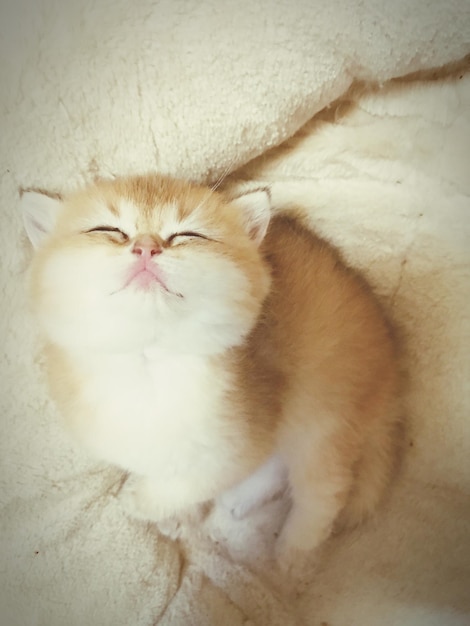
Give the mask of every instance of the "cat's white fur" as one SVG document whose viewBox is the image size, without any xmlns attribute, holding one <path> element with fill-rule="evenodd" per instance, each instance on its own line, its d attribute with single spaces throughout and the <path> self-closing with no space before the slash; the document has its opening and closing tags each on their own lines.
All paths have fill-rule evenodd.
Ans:
<svg viewBox="0 0 470 626">
<path fill-rule="evenodd" d="M 150 348 L 140 353 L 117 355 L 100 355 L 82 360 L 87 382 L 84 396 L 96 410 L 94 418 L 78 436 L 99 457 L 151 479 L 159 496 L 152 505 L 159 508 L 154 514 L 160 518 L 212 497 L 215 490 L 225 487 L 227 471 L 233 472 L 234 458 L 229 454 L 233 447 L 230 439 L 238 435 L 218 419 L 225 401 L 224 396 L 231 382 L 225 374 L 212 368 L 205 356 L 188 354 L 175 354 L 156 348 Z"/>
</svg>

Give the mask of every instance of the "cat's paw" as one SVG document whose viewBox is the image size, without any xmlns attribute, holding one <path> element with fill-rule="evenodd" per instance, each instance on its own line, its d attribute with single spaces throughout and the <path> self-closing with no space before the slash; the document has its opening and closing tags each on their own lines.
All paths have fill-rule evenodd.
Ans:
<svg viewBox="0 0 470 626">
<path fill-rule="evenodd" d="M 131 516 L 138 519 L 159 522 L 163 517 L 160 511 L 156 500 L 148 486 L 148 480 L 143 478 L 130 475 L 128 478 L 117 497 L 122 508 Z"/>
<path fill-rule="evenodd" d="M 241 502 L 229 503 L 221 502 L 223 508 L 229 512 L 232 518 L 236 520 L 240 520 L 247 516 L 250 511 L 250 507 L 245 504 L 247 503 Z"/>
<path fill-rule="evenodd" d="M 141 520 L 155 522 L 160 533 L 166 537 L 175 540 L 180 538 L 182 531 L 182 520 L 178 515 L 163 516 L 158 506 L 158 503 L 148 486 L 148 480 L 137 477 L 130 476 L 122 488 L 118 498 L 123 509 L 132 517 Z"/>
<path fill-rule="evenodd" d="M 207 516 L 210 510 L 210 503 L 203 503 L 191 506 L 184 510 L 182 510 L 175 514 L 162 519 L 157 523 L 158 529 L 162 534 L 172 539 L 178 539 L 190 530 L 194 530 L 194 528 L 200 525 Z"/>
<path fill-rule="evenodd" d="M 230 513 L 231 517 L 237 520 L 241 520 L 251 513 L 252 510 L 259 504 L 239 492 L 240 491 L 232 490 L 221 495 L 218 499 L 218 501 L 223 508 Z"/>
<path fill-rule="evenodd" d="M 327 528 L 309 524 L 304 528 L 298 523 L 294 523 L 289 517 L 274 545 L 274 554 L 277 568 L 285 580 L 292 580 L 298 590 L 302 588 L 303 584 L 311 581 L 324 556 L 324 550 L 328 543 L 329 532 Z"/>
<path fill-rule="evenodd" d="M 302 585 L 302 581 L 307 582 L 311 577 L 311 573 L 313 570 L 313 564 L 316 560 L 316 551 L 303 549 L 297 546 L 293 543 L 282 533 L 274 545 L 275 561 L 278 569 L 284 580 L 290 580 L 296 590 L 300 589 Z"/>
<path fill-rule="evenodd" d="M 304 561 L 306 557 L 305 551 L 292 544 L 286 536 L 285 533 L 281 533 L 274 546 L 275 559 L 279 570 L 284 574 L 288 575 L 292 575 L 298 563 Z"/>
<path fill-rule="evenodd" d="M 209 503 L 194 504 L 183 508 L 168 507 L 164 509 L 152 483 L 147 479 L 130 475 L 117 497 L 122 508 L 133 518 L 156 523 L 158 529 L 161 534 L 174 540 L 180 538 L 187 528 L 199 525 L 207 515 L 210 507 Z"/>
<path fill-rule="evenodd" d="M 183 521 L 181 517 L 175 516 L 171 516 L 166 518 L 165 518 L 158 521 L 157 524 L 158 531 L 164 536 L 172 540 L 176 540 L 180 538 L 183 532 Z"/>
</svg>

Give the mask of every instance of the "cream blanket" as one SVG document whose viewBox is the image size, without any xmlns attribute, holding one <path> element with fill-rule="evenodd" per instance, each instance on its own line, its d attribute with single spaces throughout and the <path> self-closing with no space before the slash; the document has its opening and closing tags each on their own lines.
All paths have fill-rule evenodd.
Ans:
<svg viewBox="0 0 470 626">
<path fill-rule="evenodd" d="M 23 0 L 1 6 L 0 162 L 3 314 L 1 321 L 1 524 L 0 623 L 6 626 L 217 625 L 456 626 L 470 623 L 470 467 L 469 396 L 470 282 L 470 75 L 460 74 L 442 81 L 397 83 L 323 112 L 286 145 L 266 153 L 347 90 L 354 79 L 382 83 L 389 78 L 459 60 L 470 51 L 470 6 L 467 0 L 384 2 L 380 0 L 278 1 L 177 0 L 169 2 Z M 39 186 L 54 190 L 68 189 L 94 176 L 153 170 L 199 179 L 211 179 L 262 154 L 229 182 L 269 181 L 277 208 L 296 201 L 304 205 L 313 227 L 342 248 L 350 261 L 364 271 L 401 329 L 405 340 L 405 366 L 409 374 L 407 406 L 410 421 L 405 462 L 390 499 L 377 518 L 359 530 L 334 538 L 316 572 L 300 582 L 281 580 L 269 565 L 272 542 L 285 502 L 275 501 L 241 523 L 216 510 L 201 529 L 188 532 L 182 549 L 159 536 L 152 526 L 127 519 L 114 498 L 120 484 L 120 472 L 93 462 L 65 436 L 43 385 L 34 327 L 27 310 L 26 285 L 30 256 L 17 211 L 17 187 Z"/>
</svg>

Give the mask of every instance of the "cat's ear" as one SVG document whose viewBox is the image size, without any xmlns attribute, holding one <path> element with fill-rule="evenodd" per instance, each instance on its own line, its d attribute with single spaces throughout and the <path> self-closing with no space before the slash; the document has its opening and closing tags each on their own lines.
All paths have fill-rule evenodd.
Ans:
<svg viewBox="0 0 470 626">
<path fill-rule="evenodd" d="M 251 239 L 258 245 L 261 243 L 265 236 L 268 228 L 271 216 L 271 196 L 268 188 L 259 188 L 243 194 L 232 200 L 232 203 L 242 211 L 245 227 Z"/>
<path fill-rule="evenodd" d="M 38 249 L 53 229 L 62 206 L 62 200 L 58 197 L 53 197 L 41 192 L 33 191 L 22 191 L 20 194 L 20 208 L 22 215 L 25 230 L 34 248 Z"/>
</svg>

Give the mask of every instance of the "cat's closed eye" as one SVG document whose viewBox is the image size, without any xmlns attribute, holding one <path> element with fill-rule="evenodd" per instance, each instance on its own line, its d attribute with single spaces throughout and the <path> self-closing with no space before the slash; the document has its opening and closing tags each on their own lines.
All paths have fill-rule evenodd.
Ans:
<svg viewBox="0 0 470 626">
<path fill-rule="evenodd" d="M 120 243 L 127 243 L 130 239 L 129 235 L 119 228 L 106 225 L 100 225 L 84 231 L 84 234 L 102 233 L 109 236 L 113 241 L 117 241 Z M 177 245 L 191 239 L 201 239 L 209 241 L 213 241 L 212 239 L 201 233 L 193 231 L 184 231 L 172 234 L 171 236 L 167 238 L 165 243 L 168 245 Z"/>
<path fill-rule="evenodd" d="M 85 231 L 84 230 L 85 234 L 96 233 L 94 232 L 108 234 L 113 237 L 118 236 L 123 243 L 129 241 L 129 236 L 125 232 L 118 228 L 106 225 L 98 226 Z"/>
<path fill-rule="evenodd" d="M 177 244 L 184 241 L 186 239 L 194 238 L 198 238 L 206 240 L 211 241 L 211 239 L 201 233 L 196 232 L 192 231 L 184 231 L 184 232 L 172 234 L 167 240 L 167 244 Z"/>
</svg>

